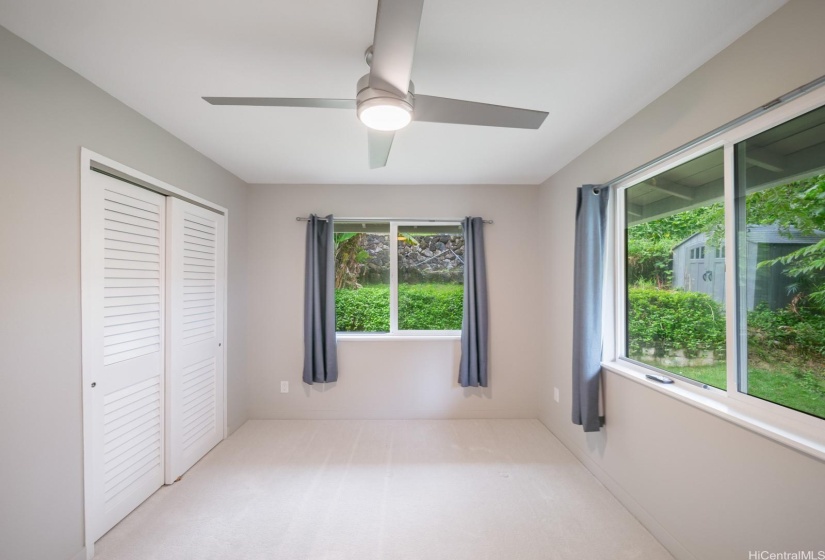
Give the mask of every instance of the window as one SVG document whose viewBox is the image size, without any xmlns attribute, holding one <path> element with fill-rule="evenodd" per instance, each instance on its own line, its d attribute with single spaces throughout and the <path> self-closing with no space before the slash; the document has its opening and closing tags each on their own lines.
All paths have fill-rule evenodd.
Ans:
<svg viewBox="0 0 825 560">
<path fill-rule="evenodd" d="M 617 310 L 617 357 L 648 369 L 654 369 L 691 384 L 720 389 L 715 396 L 747 402 L 762 410 L 785 414 L 791 409 L 817 419 L 825 419 L 825 105 L 825 91 L 819 91 L 814 99 L 793 101 L 798 108 L 770 113 L 696 146 L 693 157 L 659 163 L 651 172 L 615 185 L 618 191 L 620 254 L 623 260 L 624 275 L 619 288 L 624 295 Z"/>
<path fill-rule="evenodd" d="M 825 106 L 750 138 L 735 145 L 735 185 L 736 245 L 739 252 L 736 273 L 739 306 L 738 313 L 741 359 L 737 373 L 737 391 L 825 419 Z"/>
<path fill-rule="evenodd" d="M 721 243 L 723 214 L 722 203 L 724 191 L 722 150 L 718 149 L 631 186 L 624 191 L 626 214 L 626 315 L 627 319 L 625 356 L 641 363 L 674 373 L 703 384 L 724 388 L 726 378 L 724 292 L 724 263 L 708 263 L 705 259 L 706 244 L 714 247 Z"/>
<path fill-rule="evenodd" d="M 705 257 L 705 246 L 699 246 L 690 249 L 690 260 L 703 260 Z"/>
<path fill-rule="evenodd" d="M 399 225 L 397 230 L 398 308 L 398 331 L 461 331 L 463 308 L 464 255 L 464 239 L 461 225 Z"/>
<path fill-rule="evenodd" d="M 461 328 L 463 309 L 464 256 L 464 238 L 461 224 L 456 222 L 349 222 L 336 220 L 334 227 L 336 279 L 336 327 L 338 332 L 401 334 L 456 334 Z"/>
<path fill-rule="evenodd" d="M 334 225 L 335 259 L 336 328 L 337 332 L 359 332 L 388 333 L 390 328 L 390 228 L 388 223 L 344 223 L 336 221 Z"/>
</svg>

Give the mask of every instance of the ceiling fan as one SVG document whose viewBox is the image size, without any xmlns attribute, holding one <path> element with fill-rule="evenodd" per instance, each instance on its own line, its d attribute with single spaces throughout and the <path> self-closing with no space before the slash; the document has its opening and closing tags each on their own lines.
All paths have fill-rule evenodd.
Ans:
<svg viewBox="0 0 825 560">
<path fill-rule="evenodd" d="M 364 54 L 370 69 L 369 73 L 358 80 L 356 99 L 234 97 L 202 97 L 212 105 L 299 107 L 345 109 L 356 109 L 359 120 L 368 127 L 369 164 L 372 169 L 386 166 L 395 132 L 415 121 L 530 129 L 538 129 L 547 116 L 546 112 L 416 94 L 410 77 L 424 0 L 378 0 L 378 5 L 373 43 Z"/>
</svg>

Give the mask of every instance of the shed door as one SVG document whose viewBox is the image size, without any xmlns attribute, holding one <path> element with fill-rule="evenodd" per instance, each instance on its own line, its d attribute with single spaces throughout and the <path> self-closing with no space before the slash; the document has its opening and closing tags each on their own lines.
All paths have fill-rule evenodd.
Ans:
<svg viewBox="0 0 825 560">
<path fill-rule="evenodd" d="M 687 276 L 686 289 L 688 291 L 696 292 L 702 290 L 702 276 L 704 268 L 700 262 L 689 262 L 686 268 L 688 272 Z"/>
<path fill-rule="evenodd" d="M 724 258 L 716 258 L 713 263 L 713 296 L 714 300 L 723 304 L 725 303 L 725 265 Z"/>
<path fill-rule="evenodd" d="M 89 183 L 84 182 L 83 213 L 84 387 L 84 407 L 88 407 L 87 420 L 89 475 L 87 482 L 89 531 L 93 542 L 104 534 L 163 484 L 164 286 L 164 260 L 165 201 L 163 196 L 99 173 L 92 173 Z"/>
<path fill-rule="evenodd" d="M 166 483 L 172 483 L 224 438 L 224 350 L 223 346 L 225 259 L 224 216 L 170 196 L 167 203 L 168 221 L 167 289 L 169 296 L 167 316 L 168 333 L 167 402 L 167 450 Z"/>
</svg>

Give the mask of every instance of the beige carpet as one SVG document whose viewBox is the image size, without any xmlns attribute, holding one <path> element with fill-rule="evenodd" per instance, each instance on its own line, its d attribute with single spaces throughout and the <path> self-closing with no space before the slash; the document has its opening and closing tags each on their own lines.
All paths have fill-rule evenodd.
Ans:
<svg viewBox="0 0 825 560">
<path fill-rule="evenodd" d="M 209 559 L 312 560 L 392 560 L 671 559 L 670 555 L 567 450 L 544 426 L 533 420 L 286 421 L 250 421 L 211 452 L 174 485 L 162 488 L 96 544 L 98 560 L 205 560 Z"/>
</svg>

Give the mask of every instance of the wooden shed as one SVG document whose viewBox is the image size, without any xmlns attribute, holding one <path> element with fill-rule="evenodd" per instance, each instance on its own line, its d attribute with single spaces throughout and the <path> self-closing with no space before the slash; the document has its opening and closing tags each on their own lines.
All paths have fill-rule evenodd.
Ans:
<svg viewBox="0 0 825 560">
<path fill-rule="evenodd" d="M 795 280 L 783 274 L 781 265 L 775 265 L 769 268 L 757 268 L 757 263 L 787 255 L 805 245 L 811 245 L 825 237 L 825 233 L 806 237 L 795 230 L 785 232 L 775 225 L 763 226 L 749 226 L 746 237 L 747 250 L 746 293 L 748 311 L 764 302 L 772 309 L 782 308 L 789 303 L 793 295 L 789 293 L 789 287 Z M 715 246 L 708 243 L 708 234 L 698 233 L 686 239 L 673 249 L 673 287 L 688 291 L 706 293 L 721 304 L 725 302 L 724 276 L 725 272 L 725 245 Z"/>
</svg>

